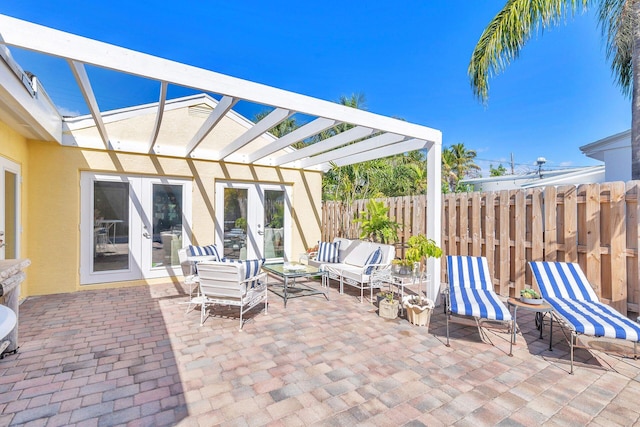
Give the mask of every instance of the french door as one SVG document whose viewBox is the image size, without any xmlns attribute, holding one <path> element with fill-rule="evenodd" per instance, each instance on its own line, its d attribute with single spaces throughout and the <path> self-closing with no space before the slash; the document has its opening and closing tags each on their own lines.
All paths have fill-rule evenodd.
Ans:
<svg viewBox="0 0 640 427">
<path fill-rule="evenodd" d="M 21 175 L 21 170 L 19 165 L 7 159 L 0 157 L 0 166 L 1 170 L 0 175 L 0 259 L 14 259 L 19 258 L 20 250 L 20 207 L 21 193 L 20 189 Z"/>
<path fill-rule="evenodd" d="M 219 181 L 216 185 L 216 243 L 223 248 L 225 258 L 244 259 L 265 258 L 270 261 L 279 261 L 288 259 L 291 249 L 291 186 L 286 185 Z"/>
<path fill-rule="evenodd" d="M 81 176 L 81 284 L 88 284 L 171 276 L 179 273 L 178 249 L 190 242 L 190 237 L 187 232 L 191 219 L 191 181 L 161 177 L 149 177 L 85 173 Z"/>
</svg>

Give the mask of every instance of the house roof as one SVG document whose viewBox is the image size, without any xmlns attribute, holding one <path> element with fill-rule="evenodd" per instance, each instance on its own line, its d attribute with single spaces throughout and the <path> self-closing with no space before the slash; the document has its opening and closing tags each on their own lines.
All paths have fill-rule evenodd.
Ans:
<svg viewBox="0 0 640 427">
<path fill-rule="evenodd" d="M 603 181 L 604 176 L 605 166 L 603 165 L 576 168 L 551 170 L 542 170 L 542 179 L 537 171 L 533 171 L 517 175 L 508 175 L 467 179 L 461 181 L 466 184 L 479 185 L 502 182 L 507 183 L 511 182 L 513 188 L 528 188 L 552 185 L 563 185 Z"/>
<path fill-rule="evenodd" d="M 31 111 L 28 96 L 21 94 L 22 101 L 16 101 L 25 112 L 26 134 L 65 145 L 141 153 L 147 153 L 219 161 L 227 161 L 299 168 L 327 170 L 333 164 L 341 166 L 420 149 L 430 150 L 434 145 L 441 146 L 442 134 L 438 130 L 319 99 L 244 80 L 75 35 L 6 16 L 0 14 L 0 44 L 29 50 L 64 59 L 68 62 L 89 109 L 91 115 L 62 120 L 56 109 L 35 116 Z M 86 69 L 87 64 L 158 82 L 158 103 L 109 112 L 100 111 Z M 209 97 L 207 105 L 211 106 L 198 129 L 171 143 L 162 142 L 164 118 L 171 110 L 172 101 L 167 100 L 167 85 L 177 85 L 220 96 L 219 101 Z M 237 138 L 216 146 L 208 136 L 220 132 L 224 117 L 236 116 L 231 110 L 240 100 L 260 104 L 273 109 L 269 114 L 257 123 L 247 122 L 250 126 Z M 143 112 L 153 118 L 148 127 L 148 133 L 123 141 L 114 137 L 114 118 L 127 115 L 132 117 Z M 310 122 L 280 138 L 271 137 L 267 131 L 296 113 L 313 117 Z M 325 130 L 341 123 L 352 125 L 351 129 L 336 136 L 298 150 L 289 148 L 292 144 L 306 140 Z M 87 126 L 91 120 L 95 130 L 90 137 L 80 137 L 75 131 L 81 126 Z M 14 82 L 12 97 L 18 96 L 17 92 L 24 89 Z M 251 144 L 260 139 L 263 144 Z"/>
<path fill-rule="evenodd" d="M 591 158 L 602 161 L 605 160 L 604 152 L 610 150 L 629 148 L 631 144 L 631 130 L 626 130 L 626 131 L 615 134 L 586 145 L 579 147 L 583 154 Z"/>
</svg>

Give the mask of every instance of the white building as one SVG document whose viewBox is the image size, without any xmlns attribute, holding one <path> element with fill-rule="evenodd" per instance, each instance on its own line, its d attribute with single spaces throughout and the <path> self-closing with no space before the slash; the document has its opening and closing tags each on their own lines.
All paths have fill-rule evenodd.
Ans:
<svg viewBox="0 0 640 427">
<path fill-rule="evenodd" d="M 605 182 L 620 181 L 625 182 L 631 180 L 632 173 L 631 170 L 631 129 L 623 132 L 610 136 L 580 147 L 580 150 L 588 157 L 604 162 L 606 168 L 605 177 Z"/>
<path fill-rule="evenodd" d="M 605 182 L 605 165 L 587 167 L 563 169 L 559 170 L 542 170 L 540 173 L 536 171 L 518 175 L 509 175 L 468 179 L 461 181 L 465 184 L 473 185 L 474 191 L 495 191 L 525 188 L 540 187 L 552 185 L 576 185 L 581 184 Z"/>
</svg>

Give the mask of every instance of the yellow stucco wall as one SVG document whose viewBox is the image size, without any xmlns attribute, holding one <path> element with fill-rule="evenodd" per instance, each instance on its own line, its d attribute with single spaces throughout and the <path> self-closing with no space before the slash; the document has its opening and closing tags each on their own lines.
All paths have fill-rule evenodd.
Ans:
<svg viewBox="0 0 640 427">
<path fill-rule="evenodd" d="M 278 168 L 209 162 L 157 156 L 139 155 L 64 147 L 50 143 L 28 141 L 28 175 L 23 169 L 23 175 L 28 178 L 27 190 L 23 194 L 23 201 L 27 197 L 27 220 L 22 223 L 28 234 L 23 250 L 27 248 L 26 255 L 30 258 L 28 295 L 37 295 L 72 292 L 77 290 L 145 283 L 141 282 L 114 283 L 80 286 L 79 274 L 80 264 L 80 175 L 84 171 L 152 176 L 166 176 L 193 179 L 192 223 L 193 241 L 203 243 L 211 243 L 214 237 L 215 180 L 254 181 L 290 184 L 293 189 L 293 212 L 292 251 L 290 255 L 294 258 L 308 246 L 313 246 L 320 236 L 321 212 L 321 173 Z"/>
<path fill-rule="evenodd" d="M 27 224 L 27 199 L 28 193 L 27 189 L 28 185 L 28 141 L 21 135 L 16 132 L 0 120 L 0 156 L 20 165 L 22 177 L 20 208 L 20 221 L 22 228 L 22 232 L 20 236 L 20 258 L 28 258 L 28 227 L 24 226 Z M 21 284 L 21 299 L 29 295 L 29 287 L 30 279 L 28 268 L 26 272 L 28 278 Z"/>
</svg>

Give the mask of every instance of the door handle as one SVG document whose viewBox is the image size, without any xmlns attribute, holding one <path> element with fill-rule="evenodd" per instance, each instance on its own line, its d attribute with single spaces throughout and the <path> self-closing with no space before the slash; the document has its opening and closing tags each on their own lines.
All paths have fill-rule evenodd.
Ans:
<svg viewBox="0 0 640 427">
<path fill-rule="evenodd" d="M 259 231 L 258 229 L 257 234 L 262 235 L 264 235 L 264 231 L 260 230 Z"/>
<path fill-rule="evenodd" d="M 148 232 L 144 231 L 146 232 L 143 232 L 143 236 L 148 239 L 152 238 L 151 237 L 151 236 Z"/>
</svg>

